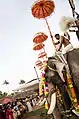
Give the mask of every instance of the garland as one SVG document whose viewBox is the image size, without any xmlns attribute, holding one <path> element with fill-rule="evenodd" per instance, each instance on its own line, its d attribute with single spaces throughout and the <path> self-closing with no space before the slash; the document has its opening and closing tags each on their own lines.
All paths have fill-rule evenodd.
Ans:
<svg viewBox="0 0 79 119">
<path fill-rule="evenodd" d="M 42 74 L 41 77 L 39 85 L 40 86 L 39 89 L 39 94 L 44 96 L 46 99 L 45 105 L 45 109 L 48 110 L 49 108 L 49 104 L 47 100 L 48 94 L 49 96 L 48 83 L 45 78 L 45 71 L 46 71 L 48 66 L 46 61 L 45 63 L 44 61 L 43 66 L 43 68 L 41 74 Z M 70 97 L 71 100 L 74 107 L 77 112 L 79 112 L 79 107 L 76 95 L 73 85 L 73 83 L 71 79 L 71 78 L 68 73 L 66 73 L 67 79 L 67 86 Z M 57 95 L 58 98 L 61 96 Z M 62 101 L 62 100 L 61 99 L 61 101 Z"/>
<path fill-rule="evenodd" d="M 39 85 L 39 95 L 43 95 L 46 99 L 45 106 L 46 111 L 48 111 L 49 107 L 49 104 L 47 98 L 49 94 L 48 83 L 45 78 L 45 72 L 47 69 L 47 62 L 44 62 L 43 64 L 43 68 L 41 73 L 41 77 Z"/>
<path fill-rule="evenodd" d="M 71 78 L 68 73 L 66 73 L 67 79 L 67 86 L 70 97 L 73 105 L 76 111 L 79 113 L 79 107 L 77 98 L 73 84 L 72 80 L 71 79 Z"/>
</svg>

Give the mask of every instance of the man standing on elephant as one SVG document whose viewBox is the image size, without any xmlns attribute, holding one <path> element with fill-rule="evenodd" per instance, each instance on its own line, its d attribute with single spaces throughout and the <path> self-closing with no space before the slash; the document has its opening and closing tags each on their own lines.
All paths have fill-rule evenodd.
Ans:
<svg viewBox="0 0 79 119">
<path fill-rule="evenodd" d="M 60 50 L 62 47 L 63 44 L 64 48 L 62 50 L 63 55 L 64 54 L 68 52 L 73 49 L 73 47 L 71 43 L 70 42 L 70 38 L 68 34 L 66 33 L 65 32 L 64 36 L 60 36 L 59 34 L 55 34 L 55 37 L 58 41 L 58 43 L 54 43 L 55 45 L 59 44 L 59 46 L 57 50 L 57 51 L 61 51 Z"/>
<path fill-rule="evenodd" d="M 67 61 L 67 55 L 62 56 L 64 55 L 62 54 L 65 54 L 70 51 L 73 50 L 73 47 L 70 41 L 70 37 L 68 33 L 66 33 L 68 32 L 64 33 L 64 35 L 60 36 L 59 34 L 55 34 L 55 37 L 58 41 L 59 46 L 57 50 L 56 48 L 57 52 L 56 55 L 57 53 L 57 55 L 64 64 L 68 73 L 70 74 L 69 67 Z M 53 43 L 56 45 L 57 45 L 57 43 Z M 63 44 L 64 48 L 63 49 L 62 46 Z M 62 50 L 61 52 L 61 47 L 62 49 Z"/>
</svg>

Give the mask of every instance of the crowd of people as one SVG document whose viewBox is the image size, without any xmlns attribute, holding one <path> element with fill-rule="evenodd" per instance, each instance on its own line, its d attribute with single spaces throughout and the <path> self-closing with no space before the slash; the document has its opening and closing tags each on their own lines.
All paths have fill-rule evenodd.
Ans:
<svg viewBox="0 0 79 119">
<path fill-rule="evenodd" d="M 32 111 L 34 106 L 37 104 L 37 98 L 31 98 L 33 99 L 27 98 L 25 99 L 20 99 L 13 102 L 9 102 L 6 104 L 0 104 L 0 119 L 22 119 L 22 118 L 24 114 Z"/>
</svg>

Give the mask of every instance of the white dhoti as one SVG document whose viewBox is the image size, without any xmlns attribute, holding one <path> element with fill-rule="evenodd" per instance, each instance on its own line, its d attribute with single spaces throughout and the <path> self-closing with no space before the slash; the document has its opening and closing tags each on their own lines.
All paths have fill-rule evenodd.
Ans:
<svg viewBox="0 0 79 119">
<path fill-rule="evenodd" d="M 62 54 L 64 54 L 68 52 L 73 50 L 73 48 L 72 44 L 67 45 L 64 49 L 63 47 Z"/>
<path fill-rule="evenodd" d="M 66 68 L 67 71 L 70 75 L 70 72 L 68 64 L 64 56 L 62 55 L 65 54 L 68 52 L 73 50 L 74 49 L 72 45 L 73 44 L 70 44 L 68 45 L 64 48 L 63 48 L 62 52 L 56 52 L 56 54 L 59 58 Z M 59 73 L 59 74 L 62 78 L 63 80 L 63 76 L 61 75 L 61 71 L 57 73 Z M 62 66 L 63 66 L 63 65 L 62 64 Z"/>
</svg>

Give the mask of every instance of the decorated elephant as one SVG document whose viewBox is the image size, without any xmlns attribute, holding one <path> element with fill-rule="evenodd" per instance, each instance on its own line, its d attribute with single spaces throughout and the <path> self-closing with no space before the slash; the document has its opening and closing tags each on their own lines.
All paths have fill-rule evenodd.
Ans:
<svg viewBox="0 0 79 119">
<path fill-rule="evenodd" d="M 50 108 L 47 112 L 48 115 L 52 115 L 52 118 L 57 119 L 62 119 L 61 115 L 57 106 L 56 105 L 56 94 L 55 90 L 56 90 L 54 85 L 52 83 L 48 83 L 49 93 L 49 94 L 47 98 L 46 97 L 45 98 L 43 94 L 42 96 L 41 94 L 40 99 L 37 105 L 40 106 L 45 105 L 45 103 L 47 100 L 50 105 Z M 51 100 L 53 99 L 53 104 Z M 46 108 L 45 107 L 45 109 L 46 109 Z"/>
<path fill-rule="evenodd" d="M 69 94 L 67 88 L 67 83 L 66 79 L 67 79 L 66 73 L 66 69 L 64 64 L 58 59 L 56 58 L 58 57 L 50 57 L 48 58 L 47 67 L 48 67 L 45 73 L 45 77 L 49 84 L 52 84 L 52 88 L 54 86 L 56 90 L 56 87 L 59 89 L 60 93 L 62 96 L 63 103 L 64 109 L 66 112 L 70 111 L 70 108 L 72 108 L 72 101 L 70 99 Z M 78 62 L 79 56 L 79 49 L 73 49 L 75 50 L 71 51 L 66 54 L 65 54 L 67 62 L 68 62 L 69 67 L 71 76 L 73 81 L 73 86 L 74 84 L 75 91 L 77 95 L 77 99 L 78 99 L 79 89 L 78 84 L 79 86 L 79 79 L 78 81 L 79 75 L 79 69 L 78 71 L 79 64 L 79 60 Z M 48 113 L 51 112 L 51 114 L 54 110 L 54 108 L 50 108 L 54 105 L 55 108 L 54 102 L 55 103 L 57 104 L 55 98 L 56 94 L 55 96 L 56 91 L 53 94 L 51 89 L 50 93 L 51 91 L 50 95 L 51 93 L 51 100 L 50 107 Z M 75 119 L 77 117 L 73 118 Z M 62 77 L 61 75 L 62 73 Z"/>
</svg>

